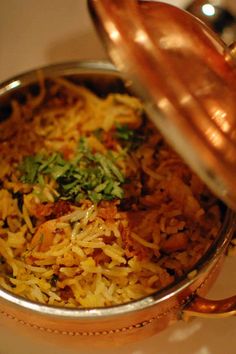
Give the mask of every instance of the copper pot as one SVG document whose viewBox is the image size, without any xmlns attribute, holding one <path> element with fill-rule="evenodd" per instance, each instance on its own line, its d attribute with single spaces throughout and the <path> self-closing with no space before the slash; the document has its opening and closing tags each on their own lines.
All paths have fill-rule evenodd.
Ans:
<svg viewBox="0 0 236 354">
<path fill-rule="evenodd" d="M 53 307 L 44 305 L 27 300 L 12 294 L 0 288 L 0 313 L 2 318 L 6 317 L 12 319 L 12 326 L 24 326 L 27 333 L 30 329 L 33 335 L 38 335 L 39 330 L 46 337 L 53 337 L 56 342 L 84 342 L 90 343 L 93 336 L 93 343 L 103 343 L 110 344 L 114 341 L 122 343 L 139 339 L 159 332 L 175 322 L 192 316 L 215 317 L 223 317 L 236 315 L 236 296 L 228 299 L 217 301 L 206 300 L 204 297 L 217 277 L 233 234 L 236 220 L 233 212 L 226 208 L 223 225 L 216 241 L 187 276 L 162 291 L 130 303 L 106 308 L 76 309 Z M 120 78 L 120 74 L 113 65 L 107 62 L 76 62 L 49 66 L 28 72 L 5 82 L 0 86 L 0 105 L 9 103 L 9 98 L 24 90 L 29 85 L 35 84 L 39 70 L 46 77 L 64 76 L 75 77 L 80 84 L 88 84 L 98 88 L 100 92 L 105 93 L 113 91 L 123 92 L 128 89 Z"/>
</svg>

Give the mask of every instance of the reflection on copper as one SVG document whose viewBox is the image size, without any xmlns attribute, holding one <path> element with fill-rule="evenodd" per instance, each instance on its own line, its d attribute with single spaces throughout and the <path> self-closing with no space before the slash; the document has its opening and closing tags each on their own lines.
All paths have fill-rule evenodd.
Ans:
<svg viewBox="0 0 236 354">
<path fill-rule="evenodd" d="M 207 16 L 211 16 L 210 17 L 215 15 L 216 13 L 215 7 L 213 5 L 209 4 L 204 4 L 201 9 L 202 9 L 203 14 Z"/>
<path fill-rule="evenodd" d="M 236 42 L 233 42 L 229 47 L 231 54 L 233 57 L 236 57 Z"/>
<path fill-rule="evenodd" d="M 161 37 L 159 41 L 159 44 L 162 49 L 169 49 L 180 48 L 182 49 L 188 47 L 188 43 L 187 38 L 184 38 L 184 37 L 177 34 L 172 33 L 171 35 L 169 34 L 166 36 Z"/>
<path fill-rule="evenodd" d="M 115 26 L 113 22 L 109 21 L 109 23 L 107 20 L 107 26 L 111 40 L 115 41 L 114 42 L 119 40 L 120 38 L 120 34 L 116 27 Z"/>
<path fill-rule="evenodd" d="M 180 103 L 183 105 L 187 104 L 192 101 L 193 98 L 191 94 L 186 94 L 181 98 Z"/>
<path fill-rule="evenodd" d="M 168 99 L 166 98 L 161 98 L 158 102 L 158 106 L 161 110 L 166 111 L 166 110 L 170 105 L 170 103 Z"/>
<path fill-rule="evenodd" d="M 226 134 L 231 133 L 234 123 L 233 119 L 232 118 L 233 112 L 231 109 L 231 102 L 228 100 L 225 104 L 221 104 L 215 99 L 211 98 L 209 98 L 206 103 L 205 101 L 206 107 L 212 120 L 219 128 L 222 132 Z"/>
<path fill-rule="evenodd" d="M 147 45 L 149 41 L 146 33 L 141 29 L 137 29 L 136 34 L 135 32 L 135 36 L 134 38 L 135 42 Z"/>
<path fill-rule="evenodd" d="M 232 297 L 221 300 L 212 300 L 203 298 L 197 295 L 196 295 L 194 299 L 190 304 L 188 307 L 187 305 L 185 311 L 185 315 L 197 317 L 214 318 L 224 318 L 236 315 L 236 296 L 232 296 Z"/>
<path fill-rule="evenodd" d="M 228 133 L 230 131 L 231 127 L 228 121 L 227 120 L 227 113 L 224 111 L 220 109 L 218 109 L 213 113 L 212 118 L 214 120 L 224 133 Z"/>
<path fill-rule="evenodd" d="M 211 127 L 209 127 L 205 133 L 206 136 L 208 140 L 211 144 L 212 145 L 217 148 L 222 148 L 223 142 L 223 140 L 221 136 L 220 132 L 215 129 L 214 129 Z"/>
<path fill-rule="evenodd" d="M 205 135 L 207 138 L 207 139 L 211 144 L 212 145 L 217 148 L 222 148 L 224 143 L 221 134 L 221 132 L 216 129 L 212 127 L 208 127 L 206 131 L 205 130 Z"/>
</svg>

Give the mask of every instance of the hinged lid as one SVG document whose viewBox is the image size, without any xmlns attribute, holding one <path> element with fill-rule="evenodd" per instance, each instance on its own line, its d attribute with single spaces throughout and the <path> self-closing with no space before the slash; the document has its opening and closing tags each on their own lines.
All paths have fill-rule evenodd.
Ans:
<svg viewBox="0 0 236 354">
<path fill-rule="evenodd" d="M 219 197 L 236 210 L 236 64 L 232 52 L 214 33 L 199 20 L 188 13 L 176 7 L 155 1 L 119 0 L 89 0 L 89 6 L 97 28 L 107 47 L 110 56 L 117 67 L 132 83 L 137 93 L 145 100 L 147 109 L 152 119 L 166 138 L 187 162 Z"/>
</svg>

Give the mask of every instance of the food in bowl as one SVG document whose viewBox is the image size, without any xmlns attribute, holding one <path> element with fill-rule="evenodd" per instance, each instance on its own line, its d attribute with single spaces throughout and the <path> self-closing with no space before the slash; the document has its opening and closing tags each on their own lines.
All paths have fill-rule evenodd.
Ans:
<svg viewBox="0 0 236 354">
<path fill-rule="evenodd" d="M 24 94 L 11 99 L 11 110 L 5 110 L 0 129 L 0 275 L 0 286 L 7 290 L 30 300 L 56 306 L 93 308 L 116 305 L 139 299 L 167 287 L 190 272 L 216 239 L 221 226 L 221 213 L 218 201 L 198 178 L 171 149 L 145 115 L 142 102 L 135 97 L 122 93 L 110 93 L 105 97 L 99 96 L 84 86 L 77 85 L 72 79 L 63 77 L 47 79 L 39 76 L 39 84 L 25 90 Z"/>
</svg>

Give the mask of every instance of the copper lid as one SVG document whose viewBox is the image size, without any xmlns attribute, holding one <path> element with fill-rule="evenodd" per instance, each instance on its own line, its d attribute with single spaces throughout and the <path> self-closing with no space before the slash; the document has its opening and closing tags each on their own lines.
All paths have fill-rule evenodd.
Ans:
<svg viewBox="0 0 236 354">
<path fill-rule="evenodd" d="M 236 65 L 233 53 L 215 34 L 198 19 L 186 12 L 176 7 L 155 1 L 119 0 L 89 0 L 89 7 L 97 28 L 102 37 L 111 58 L 117 67 L 132 84 L 136 91 L 146 102 L 146 107 L 152 119 L 166 138 L 185 160 L 219 197 L 236 210 Z"/>
</svg>

